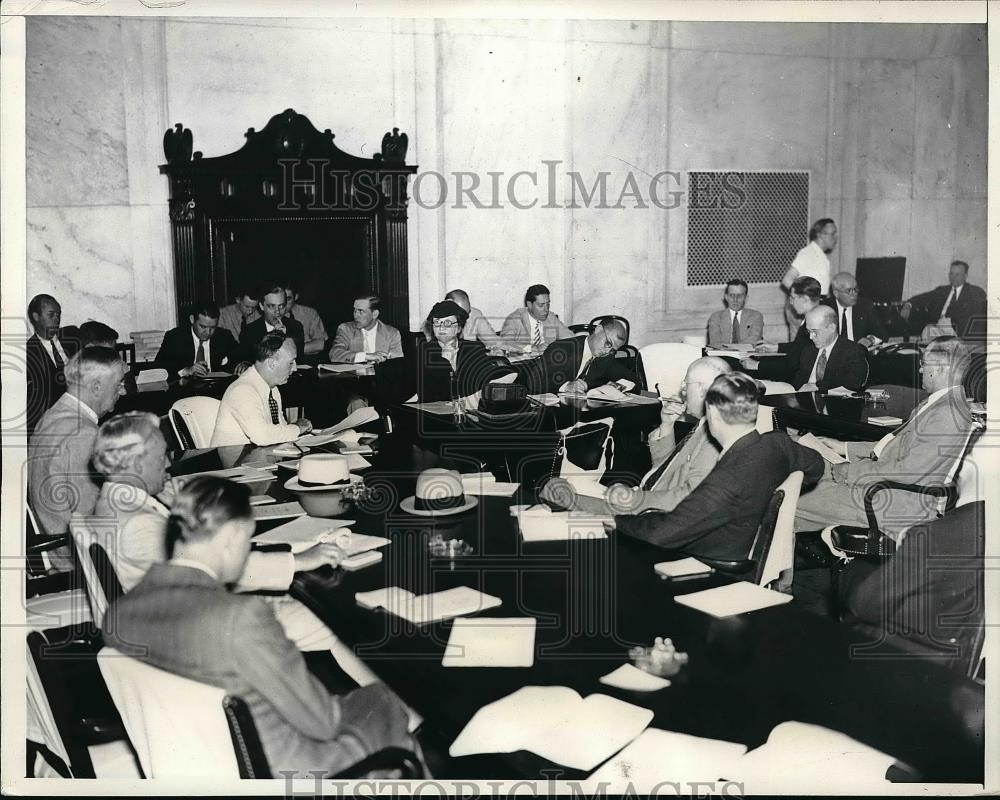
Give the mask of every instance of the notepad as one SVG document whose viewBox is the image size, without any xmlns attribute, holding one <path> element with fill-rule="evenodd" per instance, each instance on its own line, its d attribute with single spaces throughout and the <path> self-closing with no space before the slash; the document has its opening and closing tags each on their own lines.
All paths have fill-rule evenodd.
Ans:
<svg viewBox="0 0 1000 800">
<path fill-rule="evenodd" d="M 289 518 L 304 516 L 306 513 L 298 501 L 278 504 L 256 506 L 252 509 L 255 520 L 263 520 Z"/>
<path fill-rule="evenodd" d="M 674 597 L 675 601 L 718 618 L 732 616 L 790 602 L 793 596 L 770 590 L 750 583 L 741 582 Z"/>
<path fill-rule="evenodd" d="M 474 473 L 472 474 L 463 474 L 461 477 L 464 493 L 468 495 L 483 496 L 493 496 L 510 497 L 516 492 L 520 484 L 508 482 L 498 482 L 491 473 Z"/>
<path fill-rule="evenodd" d="M 337 538 L 337 543 L 345 553 L 349 557 L 380 548 L 390 544 L 391 540 L 387 538 L 348 531 L 348 537 L 342 536 L 342 530 L 334 534 Z"/>
<path fill-rule="evenodd" d="M 591 770 L 639 735 L 653 719 L 653 711 L 600 694 L 591 694 L 584 700 L 575 690 L 560 686 L 526 686 L 499 700 L 483 707 L 475 714 L 449 748 L 449 754 L 454 757 L 484 753 L 507 753 L 525 749 L 558 764 L 581 770 Z"/>
<path fill-rule="evenodd" d="M 657 574 L 665 578 L 675 579 L 701 575 L 707 575 L 713 573 L 713 568 L 692 557 L 671 561 L 660 562 L 654 565 L 654 569 Z"/>
<path fill-rule="evenodd" d="M 670 680 L 641 670 L 631 664 L 623 664 L 612 672 L 599 678 L 599 682 L 605 685 L 626 690 L 644 692 L 656 691 L 671 685 Z"/>
<path fill-rule="evenodd" d="M 902 424 L 903 420 L 898 417 L 885 415 L 887 416 L 880 416 L 868 417 L 867 422 L 874 425 L 886 427 L 896 427 Z"/>
<path fill-rule="evenodd" d="M 393 586 L 373 591 L 355 594 L 355 599 L 362 607 L 372 609 L 380 607 L 397 616 L 419 625 L 474 613 L 502 605 L 501 599 L 464 586 L 429 594 L 415 595 L 399 587 Z"/>
<path fill-rule="evenodd" d="M 613 518 L 605 515 L 575 514 L 568 512 L 555 512 L 546 506 L 539 505 L 531 507 L 512 507 L 511 512 L 516 516 L 522 537 L 525 542 L 554 541 L 566 541 L 576 539 L 607 539 L 603 523 Z"/>
<path fill-rule="evenodd" d="M 304 516 L 260 534 L 254 538 L 254 542 L 262 544 L 286 544 L 290 545 L 292 552 L 297 553 L 305 550 L 320 542 L 329 540 L 339 533 L 350 534 L 349 527 L 354 524 L 355 520 L 334 520 Z"/>
<path fill-rule="evenodd" d="M 697 782 L 715 782 L 732 772 L 746 751 L 746 745 L 653 728 L 649 728 L 617 755 L 599 768 L 581 784 L 585 795 L 597 794 L 597 787 L 604 784 L 599 793 L 613 796 L 628 793 L 634 796 L 642 796 L 652 793 L 657 785 L 666 782 L 685 787 Z"/>
<path fill-rule="evenodd" d="M 489 617 L 472 618 L 458 617 L 454 621 L 442 662 L 443 667 L 529 667 L 533 665 L 536 621 L 533 617 L 499 618 Z"/>
<path fill-rule="evenodd" d="M 770 734 L 765 744 L 748 753 L 732 765 L 723 777 L 745 783 L 746 794 L 795 793 L 814 791 L 819 780 L 824 791 L 831 794 L 853 794 L 888 784 L 884 774 L 895 761 L 894 757 L 863 744 L 842 733 L 816 725 L 793 721 L 778 724 Z"/>
</svg>

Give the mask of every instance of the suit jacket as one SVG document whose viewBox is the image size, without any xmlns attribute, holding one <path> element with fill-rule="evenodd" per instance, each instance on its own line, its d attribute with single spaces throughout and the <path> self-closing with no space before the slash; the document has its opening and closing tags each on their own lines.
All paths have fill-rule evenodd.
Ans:
<svg viewBox="0 0 1000 800">
<path fill-rule="evenodd" d="M 982 619 L 983 577 L 985 537 L 985 502 L 979 501 L 956 508 L 943 517 L 910 529 L 893 556 L 879 565 L 864 559 L 853 559 L 839 576 L 840 604 L 859 622 L 875 628 L 880 632 L 894 632 L 929 650 L 938 652 L 952 648 L 948 640 L 961 634 L 960 627 L 974 624 Z"/>
<path fill-rule="evenodd" d="M 93 510 L 98 494 L 98 477 L 91 469 L 90 462 L 99 424 L 73 395 L 64 393 L 42 417 L 29 443 L 28 452 L 28 496 L 43 532 L 52 536 L 67 533 L 70 515 L 74 512 L 89 514 Z"/>
<path fill-rule="evenodd" d="M 579 378 L 585 381 L 588 391 L 597 387 L 623 379 L 639 385 L 639 379 L 632 367 L 632 360 L 623 358 L 616 358 L 614 352 L 604 356 L 591 357 Z M 573 343 L 574 375 L 579 374 L 583 356 L 589 346 L 587 336 L 579 335 L 571 338 Z"/>
<path fill-rule="evenodd" d="M 240 361 L 255 362 L 254 353 L 254 347 L 267 333 L 265 318 L 262 316 L 253 322 L 248 324 L 240 340 L 239 345 Z M 295 340 L 298 358 L 302 358 L 304 354 L 304 333 L 301 323 L 293 319 L 291 320 L 285 319 L 283 323 L 289 336 Z"/>
<path fill-rule="evenodd" d="M 105 643 L 170 672 L 225 689 L 247 702 L 273 775 L 288 769 L 306 778 L 310 769 L 333 775 L 383 746 L 415 747 L 406 732 L 407 713 L 384 685 L 376 684 L 334 698 L 309 671 L 303 657 L 286 636 L 268 606 L 260 598 L 229 593 L 218 581 L 199 569 L 169 563 L 153 565 L 139 584 L 109 607 L 103 634 Z"/>
<path fill-rule="evenodd" d="M 869 370 L 866 348 L 844 337 L 837 337 L 829 354 L 824 376 L 816 384 L 818 388 L 824 390 L 841 386 L 857 391 L 866 385 Z M 818 347 L 810 340 L 803 348 L 800 353 L 798 366 L 793 384 L 798 388 L 807 383 L 819 353 Z"/>
<path fill-rule="evenodd" d="M 811 343 L 806 326 L 801 324 L 791 342 L 778 343 L 778 352 L 785 354 L 788 358 L 764 358 L 760 360 L 756 377 L 765 379 L 789 382 L 793 382 L 799 365 L 802 350 L 806 345 Z"/>
<path fill-rule="evenodd" d="M 987 299 L 985 291 L 980 287 L 967 283 L 963 287 L 957 301 L 949 307 L 948 314 L 957 335 L 967 337 L 973 334 L 985 335 L 985 320 L 987 308 Z M 937 287 L 931 291 L 914 296 L 908 302 L 923 318 L 924 324 L 937 322 L 953 288 L 950 284 Z"/>
<path fill-rule="evenodd" d="M 534 329 L 532 319 L 526 307 L 521 307 L 510 313 L 505 320 L 501 329 L 500 338 L 505 344 L 526 345 L 531 343 Z M 542 324 L 543 344 L 547 345 L 554 341 L 572 337 L 573 333 L 559 318 L 555 313 L 550 312 L 547 318 Z"/>
<path fill-rule="evenodd" d="M 710 346 L 732 343 L 732 324 L 729 309 L 725 308 L 714 312 L 710 315 L 707 327 L 707 341 Z M 745 307 L 740 313 L 741 343 L 755 343 L 763 339 L 764 319 L 761 312 Z"/>
<path fill-rule="evenodd" d="M 329 351 L 329 360 L 334 363 L 341 362 L 354 362 L 356 354 L 364 352 L 364 337 L 361 329 L 355 322 L 346 322 L 339 325 L 334 338 L 334 342 Z M 390 358 L 403 358 L 402 341 L 400 331 L 394 327 L 378 319 L 378 326 L 376 332 L 376 349 L 381 352 L 387 352 Z"/>
<path fill-rule="evenodd" d="M 856 342 L 866 336 L 872 335 L 884 341 L 888 338 L 888 333 L 882 325 L 874 307 L 866 298 L 859 298 L 851 313 L 854 336 L 852 340 Z M 826 297 L 821 302 L 840 314 L 835 297 Z M 843 338 L 848 338 L 845 332 L 840 330 L 841 319 L 838 315 L 838 332 Z"/>
<path fill-rule="evenodd" d="M 32 434 L 43 415 L 65 391 L 66 387 L 62 368 L 58 369 L 36 333 L 27 339 L 25 352 L 27 389 L 26 404 L 26 425 L 28 436 Z M 76 349 L 68 346 L 73 340 L 71 336 L 65 341 L 60 340 L 67 357 L 71 357 Z"/>
<path fill-rule="evenodd" d="M 451 364 L 441 353 L 441 346 L 436 339 L 431 341 L 418 341 L 416 364 L 416 391 L 421 402 L 428 402 L 469 396 L 481 390 L 489 381 L 514 370 L 505 359 L 489 356 L 483 342 L 461 340 L 456 361 L 456 371 L 452 371 Z"/>
<path fill-rule="evenodd" d="M 880 480 L 889 479 L 904 483 L 939 484 L 944 482 L 972 428 L 973 420 L 963 387 L 957 386 L 947 390 L 944 395 L 928 405 L 929 398 L 916 407 L 906 422 L 895 430 L 877 458 L 873 456 L 871 442 L 848 442 L 849 462 L 844 479 L 852 503 L 860 510 L 865 490 L 870 484 Z M 933 516 L 938 505 L 938 499 L 907 492 L 887 490 L 878 498 L 879 518 L 883 532 L 897 532 Z"/>
<path fill-rule="evenodd" d="M 619 532 L 665 548 L 680 550 L 692 556 L 734 560 L 747 558 L 762 517 L 774 491 L 793 471 L 803 470 L 805 484 L 815 483 L 823 475 L 823 460 L 816 452 L 792 442 L 784 432 L 774 431 L 762 435 L 753 430 L 736 442 L 721 457 L 714 468 L 695 489 L 670 512 L 653 512 L 636 516 L 615 515 L 615 523 Z"/>
<path fill-rule="evenodd" d="M 197 349 L 194 343 L 190 325 L 183 325 L 166 332 L 154 362 L 156 367 L 166 369 L 170 379 L 177 378 L 180 370 L 193 365 L 197 354 Z M 228 330 L 218 327 L 210 339 L 210 361 L 208 365 L 209 371 L 221 371 L 232 372 L 240 358 L 238 345 Z"/>
</svg>

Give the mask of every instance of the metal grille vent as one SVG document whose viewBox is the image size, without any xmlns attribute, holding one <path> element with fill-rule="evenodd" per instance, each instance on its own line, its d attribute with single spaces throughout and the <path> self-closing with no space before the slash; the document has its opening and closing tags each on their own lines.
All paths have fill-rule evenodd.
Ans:
<svg viewBox="0 0 1000 800">
<path fill-rule="evenodd" d="M 799 249 L 807 243 L 809 223 L 809 171 L 781 172 L 689 171 L 688 183 L 687 286 L 724 285 L 730 278 L 741 278 L 748 283 L 776 283 L 783 277 Z"/>
</svg>

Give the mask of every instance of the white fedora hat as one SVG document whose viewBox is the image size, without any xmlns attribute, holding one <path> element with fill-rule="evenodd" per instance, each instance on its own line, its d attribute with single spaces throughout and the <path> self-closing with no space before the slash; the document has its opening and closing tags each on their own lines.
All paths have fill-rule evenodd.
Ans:
<svg viewBox="0 0 1000 800">
<path fill-rule="evenodd" d="M 401 500 L 400 508 L 407 513 L 424 516 L 440 516 L 458 514 L 475 507 L 478 503 L 478 498 L 465 496 L 460 475 L 457 471 L 437 468 L 431 468 L 423 471 L 418 477 L 415 490 L 415 495 Z"/>
<path fill-rule="evenodd" d="M 349 473 L 347 456 L 325 453 L 304 456 L 299 460 L 297 475 L 286 482 L 284 488 L 299 492 L 316 492 L 340 490 L 353 483 L 361 482 L 363 478 Z"/>
</svg>

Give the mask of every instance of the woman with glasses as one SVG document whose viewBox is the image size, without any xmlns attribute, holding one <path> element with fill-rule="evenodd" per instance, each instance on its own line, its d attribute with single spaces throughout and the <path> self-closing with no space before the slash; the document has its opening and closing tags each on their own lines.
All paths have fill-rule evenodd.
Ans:
<svg viewBox="0 0 1000 800">
<path fill-rule="evenodd" d="M 453 300 L 444 300 L 435 304 L 428 315 L 424 328 L 431 335 L 428 341 L 418 341 L 416 365 L 417 371 L 416 382 L 418 399 L 423 402 L 453 399 L 472 395 L 479 391 L 491 380 L 514 371 L 506 359 L 489 356 L 483 342 L 464 340 L 462 333 L 469 314 Z"/>
</svg>

